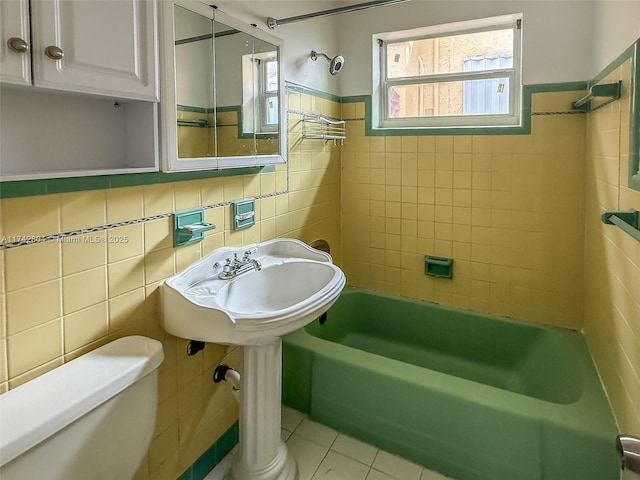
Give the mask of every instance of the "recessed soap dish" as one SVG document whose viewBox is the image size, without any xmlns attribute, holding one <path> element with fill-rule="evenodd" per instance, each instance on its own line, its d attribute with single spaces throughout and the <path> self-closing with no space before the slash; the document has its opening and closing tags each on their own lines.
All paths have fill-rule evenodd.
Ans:
<svg viewBox="0 0 640 480">
<path fill-rule="evenodd" d="M 451 279 L 453 276 L 453 259 L 449 258 L 429 255 L 425 255 L 425 275 L 443 278 L 447 278 Z"/>
</svg>

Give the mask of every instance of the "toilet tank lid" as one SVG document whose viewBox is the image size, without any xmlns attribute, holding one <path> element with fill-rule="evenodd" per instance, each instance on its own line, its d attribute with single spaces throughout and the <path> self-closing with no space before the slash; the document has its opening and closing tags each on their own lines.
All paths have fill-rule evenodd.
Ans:
<svg viewBox="0 0 640 480">
<path fill-rule="evenodd" d="M 0 396 L 0 466 L 4 465 L 76 420 L 159 367 L 164 357 L 161 342 L 142 336 L 129 336 L 114 341 L 77 358 L 5 393 Z"/>
</svg>

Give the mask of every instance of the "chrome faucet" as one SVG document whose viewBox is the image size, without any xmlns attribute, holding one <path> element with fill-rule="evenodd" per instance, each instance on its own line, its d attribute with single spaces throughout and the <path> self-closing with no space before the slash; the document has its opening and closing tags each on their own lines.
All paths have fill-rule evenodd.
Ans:
<svg viewBox="0 0 640 480">
<path fill-rule="evenodd" d="M 235 278 L 235 277 L 252 270 L 260 271 L 262 267 L 260 263 L 257 259 L 252 259 L 251 255 L 257 251 L 255 247 L 244 252 L 243 256 L 240 260 L 237 253 L 233 254 L 233 258 L 229 257 L 225 259 L 225 264 L 221 266 L 217 261 L 214 265 L 215 269 L 222 267 L 222 271 L 218 274 L 218 278 L 224 280 Z"/>
</svg>

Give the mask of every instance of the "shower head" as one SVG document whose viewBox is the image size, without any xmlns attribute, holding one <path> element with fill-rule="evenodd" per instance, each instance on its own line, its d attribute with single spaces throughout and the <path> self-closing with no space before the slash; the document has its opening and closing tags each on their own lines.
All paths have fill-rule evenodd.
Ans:
<svg viewBox="0 0 640 480">
<path fill-rule="evenodd" d="M 328 57 L 326 54 L 317 52 L 312 50 L 310 56 L 313 61 L 317 60 L 318 56 L 322 56 L 328 61 L 329 65 L 329 71 L 332 75 L 336 75 L 343 69 L 345 61 L 343 55 L 338 55 L 332 58 Z"/>
</svg>

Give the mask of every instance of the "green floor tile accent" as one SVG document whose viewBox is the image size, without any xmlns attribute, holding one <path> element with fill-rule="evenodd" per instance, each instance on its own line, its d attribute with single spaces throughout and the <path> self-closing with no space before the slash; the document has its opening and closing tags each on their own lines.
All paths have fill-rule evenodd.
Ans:
<svg viewBox="0 0 640 480">
<path fill-rule="evenodd" d="M 202 455 L 196 461 L 193 465 L 178 478 L 178 480 L 203 480 L 207 475 L 231 450 L 238 442 L 238 423 L 236 422 Z"/>
</svg>

